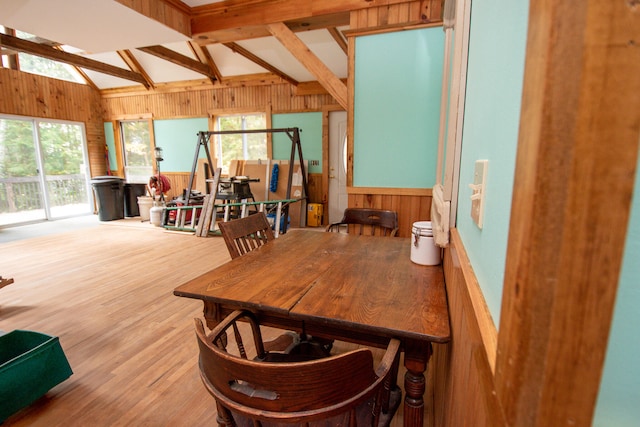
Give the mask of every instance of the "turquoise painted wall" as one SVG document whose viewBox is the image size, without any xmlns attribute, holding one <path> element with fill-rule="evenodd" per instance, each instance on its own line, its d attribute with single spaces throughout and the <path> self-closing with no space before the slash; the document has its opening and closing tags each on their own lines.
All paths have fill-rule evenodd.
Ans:
<svg viewBox="0 0 640 427">
<path fill-rule="evenodd" d="M 487 0 L 473 3 L 472 7 L 468 70 L 457 217 L 457 226 L 495 323 L 499 324 L 514 173 L 523 80 L 528 14 L 528 0 Z M 479 229 L 471 218 L 471 190 L 468 186 L 473 180 L 475 160 L 488 160 L 488 170 L 486 186 L 483 229 Z"/>
<path fill-rule="evenodd" d="M 322 173 L 322 112 L 310 112 L 306 113 L 278 114 L 272 115 L 272 128 L 289 128 L 298 127 L 300 130 L 300 137 L 303 159 L 308 162 L 308 173 L 318 174 Z M 272 156 L 274 160 L 290 160 L 292 144 L 291 140 L 285 133 L 273 133 L 273 151 Z M 311 163 L 317 161 L 317 165 Z"/>
<path fill-rule="evenodd" d="M 208 131 L 208 118 L 184 118 L 186 119 L 153 120 L 155 141 L 156 147 L 162 147 L 164 160 L 160 165 L 161 172 L 189 172 L 192 170 L 194 157 L 198 142 L 198 137 L 197 135 L 199 131 Z M 201 148 L 199 154 L 199 158 L 206 158 L 205 150 Z"/>
<path fill-rule="evenodd" d="M 105 138 L 108 151 L 109 165 L 110 170 L 115 171 L 117 170 L 117 162 L 116 157 L 115 144 L 113 124 L 110 122 L 105 122 L 104 125 Z"/>
<path fill-rule="evenodd" d="M 164 160 L 160 166 L 162 172 L 190 172 L 192 168 L 198 138 L 197 137 L 198 131 L 208 131 L 208 122 L 207 118 L 190 118 L 186 119 L 153 120 L 155 142 L 157 147 L 162 147 Z M 117 164 L 113 124 L 105 121 L 104 126 L 106 144 L 109 151 L 109 159 L 111 170 L 117 170 Z M 207 156 L 202 148 L 198 157 L 204 158 Z"/>
<path fill-rule="evenodd" d="M 640 338 L 638 330 L 640 326 L 640 272 L 640 203 L 640 156 L 637 165 L 636 178 L 629 225 L 625 247 L 625 251 L 619 284 L 613 321 L 607 351 L 604 370 L 593 423 L 593 427 L 634 427 L 640 425 Z"/>
<path fill-rule="evenodd" d="M 354 139 L 354 159 L 353 180 L 354 186 L 416 188 L 429 188 L 435 185 L 442 77 L 444 33 L 441 27 L 358 37 L 356 41 L 355 58 Z"/>
</svg>

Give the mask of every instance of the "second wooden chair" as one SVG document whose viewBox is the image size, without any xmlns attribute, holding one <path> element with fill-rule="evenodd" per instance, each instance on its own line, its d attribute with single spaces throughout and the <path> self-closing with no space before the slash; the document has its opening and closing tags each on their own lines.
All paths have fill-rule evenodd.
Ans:
<svg viewBox="0 0 640 427">
<path fill-rule="evenodd" d="M 219 223 L 220 230 L 232 259 L 245 255 L 275 239 L 273 232 L 266 216 L 262 211 L 242 218 Z M 287 332 L 276 339 L 266 344 L 272 350 L 279 350 L 298 355 L 306 360 L 329 356 L 332 345 L 328 342 L 314 339 L 306 335 L 303 325 L 301 333 Z"/>
<path fill-rule="evenodd" d="M 218 223 L 222 235 L 232 259 L 244 255 L 249 252 L 256 249 L 270 241 L 276 239 L 267 218 L 263 212 L 259 212 L 243 218 Z"/>
<path fill-rule="evenodd" d="M 361 235 L 365 234 L 395 237 L 398 230 L 398 221 L 396 211 L 364 208 L 346 208 L 343 217 L 340 222 L 331 224 L 327 226 L 326 231 L 339 232 L 341 228 L 346 228 L 347 232 Z"/>
</svg>

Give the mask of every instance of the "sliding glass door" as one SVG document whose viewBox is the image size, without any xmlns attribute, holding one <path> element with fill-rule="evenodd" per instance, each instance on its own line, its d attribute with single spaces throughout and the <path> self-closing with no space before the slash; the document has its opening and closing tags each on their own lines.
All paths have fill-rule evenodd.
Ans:
<svg viewBox="0 0 640 427">
<path fill-rule="evenodd" d="M 10 225 L 47 219 L 53 219 L 92 213 L 84 127 L 77 123 L 39 120 L 10 117 L 0 117 L 0 226 Z"/>
</svg>

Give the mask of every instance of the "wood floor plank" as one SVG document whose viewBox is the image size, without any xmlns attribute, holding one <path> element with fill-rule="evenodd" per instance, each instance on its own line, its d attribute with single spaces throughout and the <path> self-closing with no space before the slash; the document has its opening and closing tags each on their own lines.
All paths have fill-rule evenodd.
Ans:
<svg viewBox="0 0 640 427">
<path fill-rule="evenodd" d="M 35 403 L 7 420 L 4 426 L 25 426 L 90 425 L 94 426 L 155 425 L 197 426 L 214 424 L 216 407 L 199 379 L 197 367 L 197 350 L 192 318 L 202 316 L 201 303 L 176 297 L 171 293 L 177 284 L 203 273 L 230 259 L 222 238 L 199 238 L 186 234 L 166 233 L 160 228 L 119 226 L 114 222 L 83 230 L 0 244 L 0 270 L 4 276 L 15 278 L 15 284 L 0 291 L 0 330 L 29 329 L 58 336 L 75 374 Z"/>
</svg>

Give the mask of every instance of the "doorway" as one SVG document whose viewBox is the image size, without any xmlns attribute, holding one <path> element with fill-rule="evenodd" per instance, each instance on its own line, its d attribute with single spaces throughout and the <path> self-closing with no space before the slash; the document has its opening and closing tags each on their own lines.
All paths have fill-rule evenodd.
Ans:
<svg viewBox="0 0 640 427">
<path fill-rule="evenodd" d="M 346 160 L 347 144 L 347 115 L 346 111 L 331 111 L 329 114 L 329 174 L 328 203 L 329 224 L 339 222 L 343 215 L 344 211 L 348 206 L 348 196 L 346 186 L 346 168 L 347 164 Z"/>
<path fill-rule="evenodd" d="M 0 117 L 0 227 L 44 220 L 50 220 L 92 213 L 84 125 L 79 123 L 18 118 L 14 117 Z"/>
</svg>

